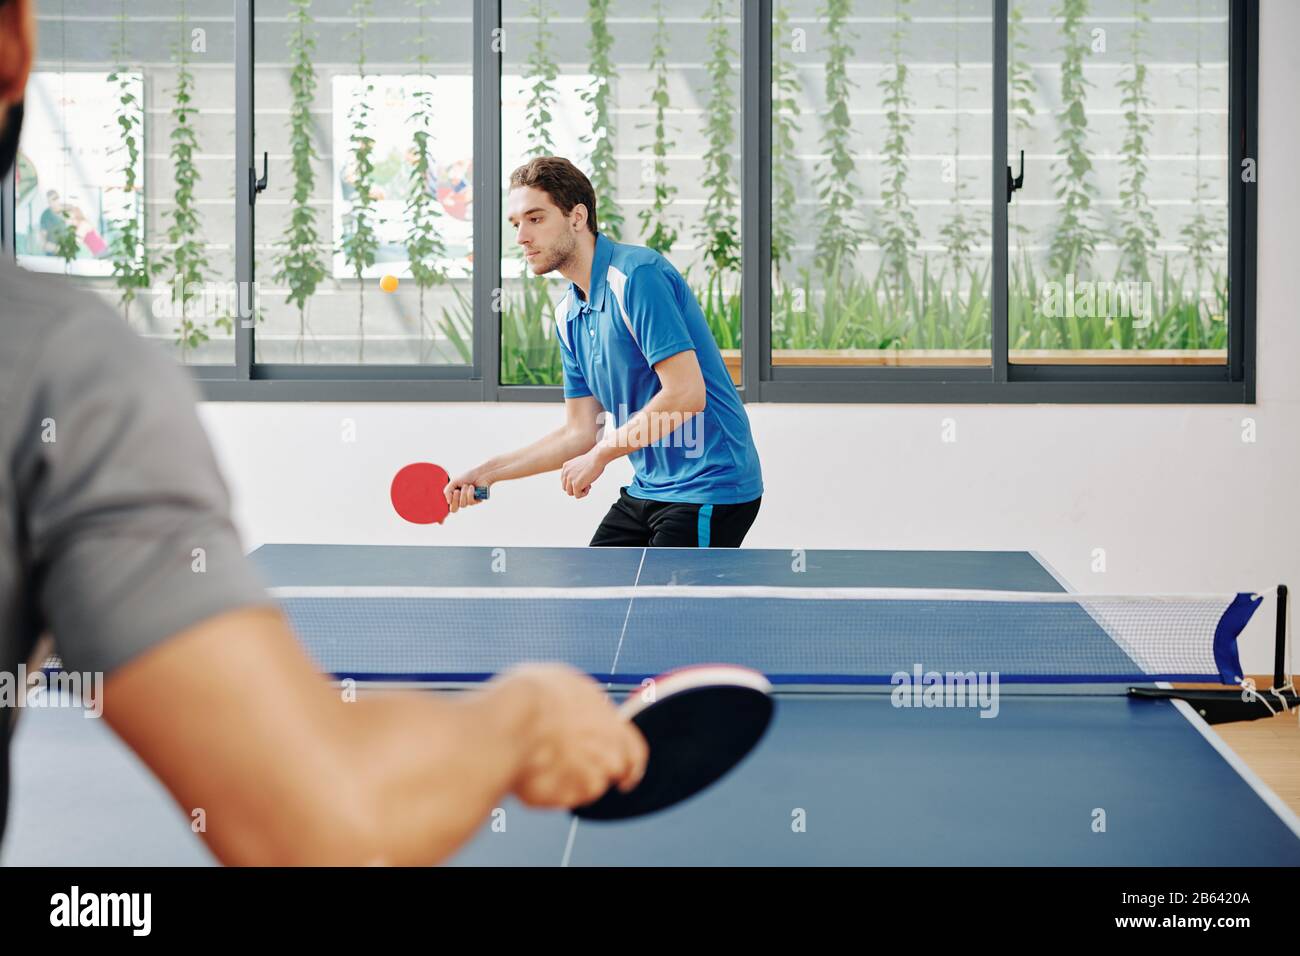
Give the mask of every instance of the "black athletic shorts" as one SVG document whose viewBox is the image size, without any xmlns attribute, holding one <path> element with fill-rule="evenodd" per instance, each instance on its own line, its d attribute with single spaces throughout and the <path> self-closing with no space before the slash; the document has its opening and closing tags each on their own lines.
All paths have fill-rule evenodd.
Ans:
<svg viewBox="0 0 1300 956">
<path fill-rule="evenodd" d="M 716 505 L 652 501 L 630 496 L 623 486 L 619 499 L 610 509 L 590 542 L 591 546 L 666 547 L 739 547 L 759 511 L 761 497 L 745 503 Z"/>
</svg>

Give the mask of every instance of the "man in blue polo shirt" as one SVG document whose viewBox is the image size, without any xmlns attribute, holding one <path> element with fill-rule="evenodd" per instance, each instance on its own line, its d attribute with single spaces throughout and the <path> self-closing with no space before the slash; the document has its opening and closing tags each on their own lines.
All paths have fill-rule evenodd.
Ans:
<svg viewBox="0 0 1300 956">
<path fill-rule="evenodd" d="M 528 446 L 493 458 L 449 482 L 445 492 L 451 511 L 475 504 L 474 487 L 559 469 L 565 493 L 584 498 L 610 461 L 627 454 L 635 469 L 635 481 L 623 489 L 590 542 L 597 546 L 738 547 L 758 514 L 762 491 L 761 470 L 747 415 L 700 308 L 684 279 L 668 260 L 649 248 L 617 243 L 598 232 L 594 189 L 587 177 L 565 158 L 539 157 L 512 172 L 507 214 L 534 275 L 558 271 L 572 282 L 553 317 L 564 366 L 565 425 Z"/>
</svg>

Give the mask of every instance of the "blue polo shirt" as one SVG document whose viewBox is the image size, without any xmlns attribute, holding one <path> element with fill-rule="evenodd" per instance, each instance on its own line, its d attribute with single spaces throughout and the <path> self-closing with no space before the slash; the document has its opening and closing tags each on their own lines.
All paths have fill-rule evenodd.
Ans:
<svg viewBox="0 0 1300 956">
<path fill-rule="evenodd" d="M 698 303 L 682 276 L 666 258 L 650 248 L 618 243 L 597 234 L 588 300 L 574 283 L 554 312 L 564 369 L 565 398 L 594 395 L 617 428 L 644 407 L 662 387 L 653 365 L 685 350 L 695 350 L 707 392 L 704 412 L 689 419 L 671 434 L 628 455 L 636 474 L 627 494 L 647 500 L 709 504 L 733 504 L 751 501 L 762 495 L 761 470 L 747 415 Z"/>
</svg>

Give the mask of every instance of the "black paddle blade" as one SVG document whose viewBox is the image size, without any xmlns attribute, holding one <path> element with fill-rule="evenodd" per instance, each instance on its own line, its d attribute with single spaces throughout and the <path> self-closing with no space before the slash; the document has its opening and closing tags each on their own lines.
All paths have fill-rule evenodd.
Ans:
<svg viewBox="0 0 1300 956">
<path fill-rule="evenodd" d="M 707 686 L 678 692 L 651 705 L 631 718 L 647 740 L 650 751 L 645 773 L 637 787 L 627 794 L 611 787 L 599 800 L 574 810 L 574 815 L 587 820 L 617 820 L 652 813 L 673 805 L 705 789 L 737 765 L 762 738 L 773 716 L 775 700 L 763 691 L 741 686 Z"/>
</svg>

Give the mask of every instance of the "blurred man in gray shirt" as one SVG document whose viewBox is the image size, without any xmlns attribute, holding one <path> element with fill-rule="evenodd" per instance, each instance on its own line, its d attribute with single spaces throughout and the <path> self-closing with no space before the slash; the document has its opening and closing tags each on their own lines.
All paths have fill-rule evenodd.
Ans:
<svg viewBox="0 0 1300 956">
<path fill-rule="evenodd" d="M 645 742 L 591 679 L 558 664 L 521 667 L 468 696 L 390 693 L 347 704 L 307 659 L 249 567 L 229 515 L 229 498 L 195 411 L 196 393 L 188 375 L 159 350 L 137 338 L 105 303 L 59 279 L 26 273 L 0 258 L 0 684 L 40 665 L 42 636 L 50 636 L 69 670 L 103 677 L 96 708 L 169 788 L 182 810 L 205 808 L 208 845 L 221 861 L 242 864 L 325 863 L 427 863 L 443 860 L 467 839 L 507 792 L 534 806 L 569 807 L 590 801 L 614 784 L 630 788 L 645 770 Z M 0 175 L 14 165 L 26 83 L 35 50 L 35 24 L 29 0 L 0 0 Z M 22 708 L 0 703 L 0 838 L 7 804 L 9 741 Z"/>
</svg>

